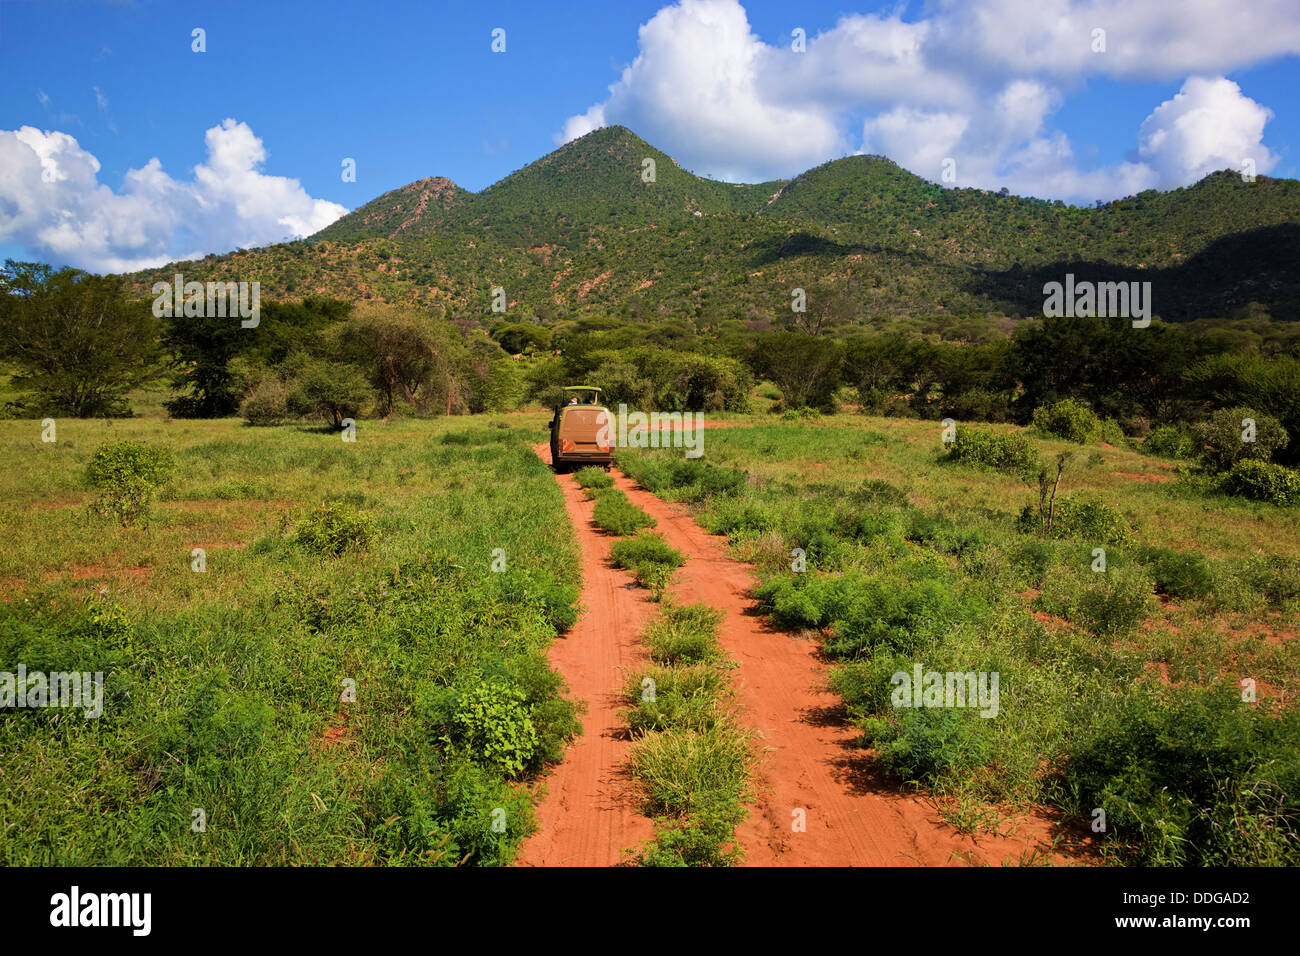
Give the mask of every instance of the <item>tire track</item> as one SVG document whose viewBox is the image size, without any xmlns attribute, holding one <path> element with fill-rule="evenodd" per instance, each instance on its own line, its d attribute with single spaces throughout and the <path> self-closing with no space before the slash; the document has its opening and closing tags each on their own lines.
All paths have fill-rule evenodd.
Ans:
<svg viewBox="0 0 1300 956">
<path fill-rule="evenodd" d="M 586 703 L 582 734 L 568 747 L 564 760 L 544 779 L 546 794 L 537 808 L 539 829 L 522 844 L 519 866 L 612 866 L 626 861 L 628 850 L 653 837 L 653 823 L 641 813 L 624 767 L 630 744 L 617 714 L 624 705 L 620 693 L 628 670 L 647 660 L 638 635 L 656 609 L 626 573 L 615 570 L 608 560 L 613 539 L 600 532 L 590 520 L 595 503 L 585 499 L 571 476 L 556 476 L 579 541 L 583 573 L 581 597 L 584 613 L 567 635 L 556 638 L 547 654 L 551 664 L 567 680 L 570 696 Z M 549 446 L 543 443 L 533 449 L 549 464 Z"/>
</svg>

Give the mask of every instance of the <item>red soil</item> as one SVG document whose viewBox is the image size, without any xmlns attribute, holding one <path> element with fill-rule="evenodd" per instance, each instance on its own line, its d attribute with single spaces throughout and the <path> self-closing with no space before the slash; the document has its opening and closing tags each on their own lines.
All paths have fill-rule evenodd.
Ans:
<svg viewBox="0 0 1300 956">
<path fill-rule="evenodd" d="M 724 539 L 704 532 L 681 506 L 664 503 L 614 470 L 617 487 L 658 520 L 657 531 L 689 557 L 670 593 L 676 602 L 702 602 L 725 611 L 720 643 L 739 666 L 730 672 L 743 719 L 755 733 L 760 762 L 753 781 L 758 796 L 736 833 L 749 865 L 809 866 L 999 864 L 1046 852 L 1058 827 L 1045 815 L 1033 810 L 1018 816 L 1011 835 L 965 836 L 943 822 L 935 807 L 921 797 L 902 793 L 872 769 L 869 752 L 852 745 L 857 732 L 840 718 L 838 697 L 823 688 L 826 666 L 815 645 L 774 629 L 756 610 L 750 595 L 754 569 L 729 557 Z M 568 637 L 554 643 L 550 660 L 569 682 L 572 696 L 589 701 L 586 732 L 547 781 L 552 793 L 539 806 L 540 830 L 524 846 L 522 863 L 538 865 L 615 863 L 624 849 L 651 835 L 651 824 L 637 813 L 622 768 L 628 745 L 619 739 L 617 691 L 626 677 L 620 669 L 643 659 L 636 633 L 655 610 L 626 574 L 608 567 L 609 540 L 590 523 L 591 503 L 584 501 L 571 478 L 560 477 L 569 511 L 575 520 L 587 575 L 582 600 L 587 612 Z M 549 461 L 545 445 L 536 452 Z M 1066 863 L 1059 851 L 1050 858 Z"/>
<path fill-rule="evenodd" d="M 617 714 L 624 706 L 620 694 L 628 669 L 647 660 L 637 636 L 656 608 L 626 573 L 611 568 L 609 553 L 613 539 L 601 533 L 591 521 L 595 503 L 584 498 L 571 476 L 556 476 L 565 494 L 566 507 L 578 533 L 585 578 L 580 599 L 585 612 L 574 627 L 552 644 L 548 657 L 553 667 L 566 678 L 572 698 L 586 702 L 582 735 L 568 748 L 565 759 L 545 780 L 546 796 L 538 807 L 539 829 L 523 845 L 519 864 L 538 866 L 608 866 L 627 861 L 624 852 L 653 837 L 652 822 L 639 812 L 631 781 L 624 769 L 630 745 Z M 549 464 L 549 447 L 543 443 L 534 449 Z"/>
</svg>

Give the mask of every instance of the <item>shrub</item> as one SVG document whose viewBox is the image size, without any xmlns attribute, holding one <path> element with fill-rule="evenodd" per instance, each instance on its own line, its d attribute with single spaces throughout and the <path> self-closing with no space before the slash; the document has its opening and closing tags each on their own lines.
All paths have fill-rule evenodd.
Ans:
<svg viewBox="0 0 1300 956">
<path fill-rule="evenodd" d="M 756 595 L 781 626 L 795 628 L 830 628 L 824 647 L 829 654 L 840 657 L 868 656 L 879 647 L 910 651 L 941 637 L 961 621 L 974 620 L 985 608 L 973 595 L 961 596 L 948 582 L 929 578 L 899 581 L 852 572 L 839 575 L 782 575 L 771 578 L 756 588 Z"/>
<path fill-rule="evenodd" d="M 175 467 L 175 459 L 169 449 L 131 441 L 122 441 L 100 447 L 93 455 L 87 467 L 87 477 L 96 488 L 109 489 L 134 479 L 145 481 L 151 486 L 157 487 L 168 479 Z"/>
<path fill-rule="evenodd" d="M 614 478 L 601 468 L 591 467 L 585 467 L 578 470 L 574 476 L 579 487 L 585 489 L 597 489 L 613 487 Z"/>
<path fill-rule="evenodd" d="M 260 426 L 279 424 L 289 417 L 288 400 L 288 390 L 284 384 L 273 378 L 263 380 L 253 387 L 240 405 L 240 413 L 251 426 Z"/>
<path fill-rule="evenodd" d="M 1113 419 L 1108 418 L 1102 420 L 1100 438 L 1102 442 L 1117 446 L 1124 447 L 1130 444 L 1129 440 L 1119 422 Z"/>
<path fill-rule="evenodd" d="M 637 584 L 650 590 L 652 600 L 656 602 L 662 601 L 668 587 L 676 573 L 676 566 L 649 562 L 635 565 L 632 569 L 634 578 Z"/>
<path fill-rule="evenodd" d="M 87 465 L 87 479 L 100 490 L 100 495 L 91 505 L 92 510 L 105 517 L 114 517 L 125 527 L 146 513 L 158 487 L 169 478 L 175 467 L 175 458 L 169 449 L 131 441 L 123 441 L 99 447 Z"/>
<path fill-rule="evenodd" d="M 1087 404 L 1072 398 L 1067 398 L 1052 404 L 1034 409 L 1032 419 L 1034 427 L 1041 432 L 1081 444 L 1097 442 L 1102 436 L 1103 427 L 1100 419 Z"/>
<path fill-rule="evenodd" d="M 862 722 L 867 743 L 877 748 L 877 761 L 882 768 L 908 782 L 935 782 L 947 770 L 964 770 L 983 765 L 988 758 L 992 743 L 981 728 L 981 718 L 967 711 L 944 708 L 901 709 L 896 720 L 870 719 Z"/>
<path fill-rule="evenodd" d="M 1155 456 L 1172 459 L 1193 459 L 1196 455 L 1196 443 L 1189 429 L 1181 424 L 1164 424 L 1152 429 L 1140 447 L 1141 452 Z"/>
<path fill-rule="evenodd" d="M 1126 859 L 1146 865 L 1296 865 L 1300 858 L 1297 824 L 1296 786 L 1300 779 L 1300 713 L 1292 709 L 1281 714 L 1244 705 L 1236 688 L 1177 688 L 1139 690 L 1121 696 L 1104 708 L 1094 708 L 1083 725 L 1089 729 L 1070 746 L 1064 765 L 1065 789 L 1080 816 L 1090 816 L 1095 806 L 1106 810 L 1108 838 Z"/>
<path fill-rule="evenodd" d="M 776 528 L 780 521 L 780 514 L 773 505 L 744 496 L 712 499 L 701 516 L 701 523 L 710 533 L 736 536 L 768 532 Z"/>
<path fill-rule="evenodd" d="M 611 488 L 598 496 L 592 518 L 598 526 L 613 534 L 623 536 L 632 534 L 642 528 L 656 526 L 657 520 L 635 505 L 619 489 Z"/>
<path fill-rule="evenodd" d="M 734 828 L 744 817 L 744 812 L 735 800 L 721 800 L 699 806 L 686 818 L 660 821 L 655 838 L 641 852 L 638 861 L 644 867 L 721 867 L 734 865 L 741 860 L 741 852 L 734 842 Z"/>
<path fill-rule="evenodd" d="M 1251 458 L 1237 460 L 1223 478 L 1220 487 L 1227 494 L 1284 506 L 1300 503 L 1300 472 L 1273 463 Z"/>
<path fill-rule="evenodd" d="M 633 709 L 620 715 L 634 735 L 674 729 L 704 731 L 712 728 L 721 720 L 717 705 L 728 688 L 723 672 L 708 664 L 648 668 L 630 677 L 624 692 Z"/>
<path fill-rule="evenodd" d="M 701 603 L 689 605 L 665 607 L 645 628 L 642 638 L 655 662 L 666 665 L 710 662 L 719 658 L 721 652 L 717 640 L 717 633 L 724 613 Z"/>
<path fill-rule="evenodd" d="M 517 776 L 523 772 L 539 746 L 539 739 L 523 692 L 513 684 L 500 680 L 480 679 L 471 685 L 461 688 L 444 687 L 426 696 L 421 704 L 424 719 L 446 744 L 462 748 L 468 756 L 510 776 Z"/>
<path fill-rule="evenodd" d="M 1140 568 L 1112 568 L 1103 573 L 1078 568 L 1050 576 L 1036 602 L 1038 609 L 1058 615 L 1101 637 L 1132 633 L 1150 611 L 1155 584 L 1148 572 Z"/>
<path fill-rule="evenodd" d="M 1281 556 L 1255 556 L 1242 568 L 1242 576 L 1250 589 L 1263 597 L 1269 606 L 1284 610 L 1291 610 L 1300 605 L 1300 564 Z"/>
<path fill-rule="evenodd" d="M 1237 462 L 1244 459 L 1252 459 L 1266 462 L 1272 459 L 1274 453 L 1288 444 L 1289 436 L 1275 417 L 1257 413 L 1246 407 L 1218 410 L 1207 421 L 1197 424 L 1193 430 L 1197 441 L 1202 447 L 1202 458 L 1207 467 L 1218 472 L 1228 471 Z M 1246 441 L 1248 421 L 1254 421 L 1254 441 Z"/>
<path fill-rule="evenodd" d="M 1142 557 L 1154 576 L 1156 592 L 1179 598 L 1203 599 L 1214 591 L 1214 576 L 1212 568 L 1203 556 L 1195 552 L 1183 552 L 1168 548 L 1152 546 L 1143 550 Z"/>
<path fill-rule="evenodd" d="M 705 731 L 675 730 L 646 735 L 632 746 L 628 764 L 643 792 L 648 812 L 655 815 L 679 816 L 737 801 L 745 787 L 750 758 L 747 737 L 743 730 L 728 721 Z"/>
<path fill-rule="evenodd" d="M 964 428 L 959 428 L 947 454 L 949 459 L 965 464 L 988 467 L 1026 479 L 1038 473 L 1040 466 L 1039 457 L 1023 434 L 1016 432 L 1007 433 Z"/>
<path fill-rule="evenodd" d="M 685 557 L 681 552 L 671 547 L 660 535 L 653 532 L 644 531 L 631 538 L 618 541 L 611 546 L 611 557 L 615 566 L 620 568 L 631 569 L 644 564 L 660 564 L 675 568 L 685 563 Z"/>
<path fill-rule="evenodd" d="M 1096 500 L 1067 497 L 1056 500 L 1053 530 L 1059 535 L 1077 538 L 1091 542 L 1121 544 L 1130 538 L 1131 529 L 1127 520 L 1116 510 Z"/>
<path fill-rule="evenodd" d="M 301 520 L 295 529 L 298 542 L 308 549 L 319 553 L 337 555 L 352 549 L 364 549 L 376 534 L 376 527 L 372 518 L 339 501 L 324 502 Z"/>
</svg>

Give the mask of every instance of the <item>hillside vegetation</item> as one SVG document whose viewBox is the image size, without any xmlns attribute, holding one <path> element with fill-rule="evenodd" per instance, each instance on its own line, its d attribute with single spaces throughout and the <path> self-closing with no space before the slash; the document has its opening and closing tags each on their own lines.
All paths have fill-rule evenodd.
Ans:
<svg viewBox="0 0 1300 956">
<path fill-rule="evenodd" d="M 1248 183 L 1230 171 L 1216 173 L 1190 188 L 1147 192 L 1093 208 L 932 184 L 877 156 L 853 156 L 829 162 L 788 182 L 734 185 L 697 177 L 623 127 L 608 127 L 571 142 L 475 195 L 443 179 L 426 179 L 386 193 L 307 240 L 168 266 L 129 277 L 138 291 L 181 268 L 188 278 L 258 279 L 271 299 L 317 294 L 434 306 L 449 317 L 491 319 L 491 288 L 505 288 L 512 316 L 549 322 L 561 316 L 626 309 L 634 314 L 702 320 L 770 321 L 789 311 L 791 289 L 826 285 L 849 294 L 859 323 L 940 312 L 1033 315 L 1042 311 L 1042 283 L 1071 270 L 1079 279 L 1153 281 L 1156 314 L 1173 321 L 1226 316 L 1255 302 L 1279 319 L 1299 318 L 1300 182 L 1262 177 Z M 654 160 L 654 182 L 642 179 L 646 159 Z"/>
</svg>

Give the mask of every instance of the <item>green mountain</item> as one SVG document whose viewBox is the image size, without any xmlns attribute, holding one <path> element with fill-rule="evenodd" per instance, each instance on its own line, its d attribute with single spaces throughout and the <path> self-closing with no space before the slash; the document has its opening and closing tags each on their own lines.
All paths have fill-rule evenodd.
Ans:
<svg viewBox="0 0 1300 956">
<path fill-rule="evenodd" d="M 752 211 L 775 194 L 783 184 L 733 185 L 700 178 L 680 168 L 677 162 L 624 127 L 604 128 L 567 144 L 475 195 L 458 189 L 454 202 L 415 211 L 409 193 L 419 182 L 385 194 L 339 220 L 312 238 L 323 240 L 374 237 L 398 238 L 475 232 L 513 243 L 548 243 L 610 225 L 637 227 L 649 221 L 683 219 L 696 215 Z"/>
<path fill-rule="evenodd" d="M 477 194 L 442 179 L 421 180 L 376 198 L 309 239 L 168 266 L 129 277 L 144 293 L 156 278 L 182 270 L 188 278 L 259 280 L 268 300 L 319 294 L 417 304 L 468 321 L 490 323 L 504 318 L 491 312 L 493 287 L 506 289 L 510 320 L 551 320 L 594 313 L 712 323 L 731 319 L 760 323 L 789 318 L 792 289 L 835 300 L 843 318 L 869 324 L 910 316 L 1040 315 L 1043 283 L 1073 272 L 1077 279 L 1152 281 L 1156 314 L 1169 320 L 1224 317 L 1256 302 L 1278 319 L 1300 319 L 1300 182 L 1259 176 L 1249 184 L 1225 170 L 1186 189 L 1147 192 L 1094 208 L 929 183 L 882 157 L 856 156 L 831 161 L 790 180 L 739 186 L 697 177 L 624 127 L 608 127 L 574 140 Z"/>
<path fill-rule="evenodd" d="M 392 237 L 412 237 L 427 234 L 452 211 L 472 198 L 473 194 L 444 177 L 433 177 L 417 181 L 384 194 L 338 220 L 316 236 L 322 239 L 358 239 L 381 235 Z"/>
</svg>

